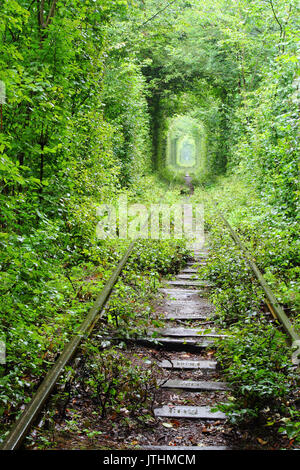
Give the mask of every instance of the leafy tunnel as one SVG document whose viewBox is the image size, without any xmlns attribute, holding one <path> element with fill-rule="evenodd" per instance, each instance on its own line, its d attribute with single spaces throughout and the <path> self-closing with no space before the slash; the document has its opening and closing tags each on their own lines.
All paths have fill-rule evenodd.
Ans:
<svg viewBox="0 0 300 470">
<path fill-rule="evenodd" d="M 188 172 L 191 174 L 199 174 L 204 170 L 206 163 L 206 136 L 203 124 L 188 116 L 179 116 L 170 120 L 167 139 L 166 156 L 166 167 L 171 175 L 182 174 Z"/>
<path fill-rule="evenodd" d="M 215 299 L 221 321 L 229 328 L 242 325 L 237 349 L 224 350 L 236 384 L 253 394 L 246 410 L 244 400 L 231 403 L 239 416 L 253 414 L 252 405 L 266 410 L 264 394 L 267 382 L 269 400 L 278 397 L 278 409 L 291 400 L 284 384 L 290 384 L 280 369 L 286 370 L 285 353 L 279 358 L 273 329 L 264 323 L 264 304 L 239 254 L 234 252 L 231 241 L 216 224 L 210 202 L 212 197 L 250 249 L 262 272 L 293 321 L 300 327 L 299 244 L 299 4 L 295 0 L 32 0 L 1 0 L 0 5 L 0 376 L 0 440 L 5 436 L 11 423 L 32 395 L 37 383 L 81 323 L 92 300 L 107 280 L 128 246 L 127 239 L 96 239 L 98 205 L 118 205 L 120 196 L 126 196 L 131 203 L 149 206 L 162 200 L 167 204 L 182 200 L 182 178 L 188 172 L 192 176 L 195 190 L 190 200 L 206 205 L 205 217 L 215 255 L 206 276 L 216 284 Z M 187 255 L 183 241 L 142 240 L 138 244 L 118 289 L 112 308 L 103 325 L 107 339 L 115 327 L 119 326 L 118 339 L 126 332 L 126 339 L 145 329 L 151 300 L 158 287 L 160 277 L 177 271 Z M 262 375 L 251 382 L 258 358 L 265 362 Z M 1 364 L 1 338 L 6 344 L 7 364 Z M 240 365 L 253 357 L 241 380 Z M 268 414 L 269 424 L 284 425 Z M 115 361 L 113 351 L 106 359 L 107 363 Z M 274 355 L 270 370 L 269 351 Z M 248 354 L 248 347 L 258 353 Z"/>
</svg>

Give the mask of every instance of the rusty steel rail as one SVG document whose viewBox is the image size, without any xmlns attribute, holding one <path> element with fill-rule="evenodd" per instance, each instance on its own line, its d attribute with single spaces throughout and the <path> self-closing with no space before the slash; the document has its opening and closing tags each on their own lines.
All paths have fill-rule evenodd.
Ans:
<svg viewBox="0 0 300 470">
<path fill-rule="evenodd" d="M 292 356 L 292 360 L 294 364 L 299 365 L 300 361 L 300 337 L 293 327 L 291 322 L 280 305 L 271 289 L 268 285 L 261 272 L 253 260 L 252 256 L 230 224 L 218 208 L 218 204 L 212 199 L 215 208 L 218 215 L 228 229 L 232 238 L 241 250 L 244 258 L 250 266 L 264 292 L 267 299 L 267 305 L 273 317 L 279 321 L 290 339 L 292 348 L 294 349 Z"/>
</svg>

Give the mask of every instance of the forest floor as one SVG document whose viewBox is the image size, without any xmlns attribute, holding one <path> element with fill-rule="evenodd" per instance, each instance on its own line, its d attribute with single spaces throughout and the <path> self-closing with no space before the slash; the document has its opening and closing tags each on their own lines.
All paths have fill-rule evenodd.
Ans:
<svg viewBox="0 0 300 470">
<path fill-rule="evenodd" d="M 45 448 L 38 438 L 36 443 L 27 448 L 32 449 L 50 448 L 54 450 L 94 449 L 103 450 L 119 449 L 120 450 L 139 449 L 149 445 L 158 446 L 225 446 L 237 450 L 272 450 L 287 449 L 291 447 L 290 441 L 284 436 L 280 437 L 275 429 L 255 425 L 245 428 L 240 428 L 221 421 L 211 421 L 163 418 L 128 416 L 126 408 L 120 415 L 112 411 L 105 417 L 99 417 L 99 409 L 92 400 L 84 398 L 78 398 L 70 404 L 63 420 L 58 420 L 52 430 L 46 431 L 46 435 L 49 443 Z M 174 405 L 212 405 L 226 398 L 226 392 L 182 392 L 164 391 L 157 393 L 153 406 L 158 407 L 172 403 Z M 166 352 L 151 350 L 139 347 L 133 347 L 125 351 L 129 358 L 146 357 L 150 359 L 154 357 L 158 360 L 166 359 Z M 179 354 L 167 353 L 167 357 L 186 360 L 213 359 L 213 351 L 209 351 L 202 355 L 183 352 Z M 179 372 L 177 378 L 196 380 L 193 372 Z M 220 379 L 220 375 L 217 373 L 209 379 Z M 76 417 L 76 430 L 71 428 Z M 94 431 L 95 435 L 91 436 Z"/>
</svg>

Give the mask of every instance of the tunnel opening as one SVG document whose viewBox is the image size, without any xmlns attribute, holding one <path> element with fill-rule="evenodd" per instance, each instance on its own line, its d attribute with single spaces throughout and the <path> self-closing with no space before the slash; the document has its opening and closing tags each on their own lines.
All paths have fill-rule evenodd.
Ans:
<svg viewBox="0 0 300 470">
<path fill-rule="evenodd" d="M 165 166 L 167 174 L 173 179 L 182 180 L 187 172 L 191 175 L 198 176 L 205 171 L 206 163 L 206 136 L 205 129 L 202 123 L 192 117 L 184 115 L 180 115 L 173 118 L 169 119 L 168 124 Z"/>
</svg>

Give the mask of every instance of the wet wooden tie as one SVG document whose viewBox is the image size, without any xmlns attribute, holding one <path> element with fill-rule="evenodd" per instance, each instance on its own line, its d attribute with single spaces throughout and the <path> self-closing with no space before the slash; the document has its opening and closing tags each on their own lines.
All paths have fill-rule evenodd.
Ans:
<svg viewBox="0 0 300 470">
<path fill-rule="evenodd" d="M 164 368 L 181 369 L 212 369 L 212 370 L 216 369 L 217 362 L 215 361 L 203 360 L 196 361 L 198 360 L 176 360 L 172 359 L 174 360 L 163 360 L 162 362 L 158 363 L 159 366 Z"/>
</svg>

